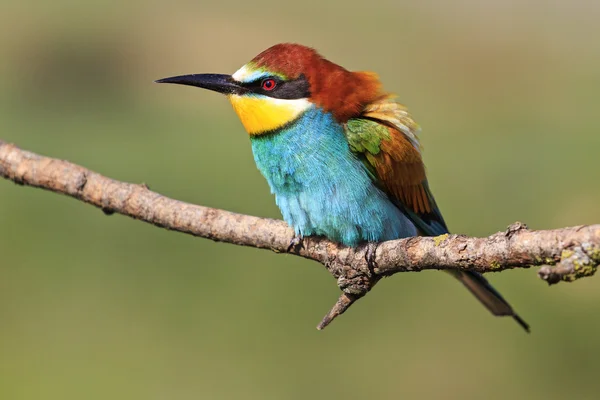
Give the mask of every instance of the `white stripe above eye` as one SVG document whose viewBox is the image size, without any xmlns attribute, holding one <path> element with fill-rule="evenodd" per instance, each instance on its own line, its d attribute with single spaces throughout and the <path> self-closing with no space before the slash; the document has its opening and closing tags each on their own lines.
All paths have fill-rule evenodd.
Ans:
<svg viewBox="0 0 600 400">
<path fill-rule="evenodd" d="M 269 75 L 269 73 L 265 71 L 251 69 L 246 65 L 242 67 L 232 75 L 233 79 L 239 82 L 250 82 L 255 81 L 261 78 Z"/>
</svg>

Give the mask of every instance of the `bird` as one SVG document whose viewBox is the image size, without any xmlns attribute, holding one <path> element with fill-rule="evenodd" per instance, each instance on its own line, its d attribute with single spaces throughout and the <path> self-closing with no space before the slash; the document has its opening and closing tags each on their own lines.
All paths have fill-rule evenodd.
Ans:
<svg viewBox="0 0 600 400">
<path fill-rule="evenodd" d="M 267 181 L 284 219 L 294 230 L 298 238 L 309 236 L 323 236 L 342 245 L 354 247 L 363 244 L 417 236 L 439 236 L 449 232 L 428 183 L 419 140 L 420 127 L 393 94 L 384 91 L 376 73 L 361 71 L 353 72 L 326 59 L 311 47 L 293 43 L 279 43 L 265 50 L 232 74 L 189 74 L 160 79 L 155 82 L 193 86 L 225 94 L 249 136 L 256 166 Z M 446 270 L 465 286 L 494 316 L 510 316 L 529 333 L 529 326 L 491 284 L 480 273 L 464 270 Z"/>
</svg>

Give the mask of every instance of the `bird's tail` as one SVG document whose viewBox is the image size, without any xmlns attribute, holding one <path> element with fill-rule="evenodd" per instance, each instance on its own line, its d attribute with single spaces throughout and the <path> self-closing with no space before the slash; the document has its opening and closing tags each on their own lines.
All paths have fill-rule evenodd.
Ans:
<svg viewBox="0 0 600 400">
<path fill-rule="evenodd" d="M 491 285 L 482 275 L 476 272 L 453 270 L 446 271 L 455 277 L 493 314 L 497 316 L 512 316 L 515 320 L 520 325 L 528 332 L 530 331 L 529 326 L 519 315 L 515 313 L 507 301 Z"/>
</svg>

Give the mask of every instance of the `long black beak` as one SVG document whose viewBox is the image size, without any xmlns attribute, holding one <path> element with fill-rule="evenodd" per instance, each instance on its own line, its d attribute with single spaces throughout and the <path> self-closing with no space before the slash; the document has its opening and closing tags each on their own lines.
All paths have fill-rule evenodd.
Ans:
<svg viewBox="0 0 600 400">
<path fill-rule="evenodd" d="M 184 75 L 166 78 L 155 81 L 157 83 L 167 83 L 185 85 L 198 87 L 214 91 L 225 94 L 243 94 L 248 90 L 234 80 L 230 75 L 218 74 L 191 74 L 189 75 Z"/>
</svg>

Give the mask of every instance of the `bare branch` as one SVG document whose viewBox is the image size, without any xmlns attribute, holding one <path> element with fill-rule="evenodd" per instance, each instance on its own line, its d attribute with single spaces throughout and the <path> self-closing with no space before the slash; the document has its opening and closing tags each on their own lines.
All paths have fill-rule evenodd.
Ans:
<svg viewBox="0 0 600 400">
<path fill-rule="evenodd" d="M 118 213 L 165 228 L 217 241 L 272 250 L 279 253 L 289 253 L 320 262 L 337 280 L 343 295 L 317 328 L 322 329 L 374 286 L 380 278 L 400 272 L 434 269 L 460 269 L 484 272 L 496 272 L 508 269 L 544 265 L 537 274 L 550 284 L 562 281 L 571 281 L 594 274 L 600 261 L 600 224 L 534 232 L 521 223 L 512 224 L 507 230 L 485 238 L 476 238 L 459 235 L 444 235 L 436 237 L 415 237 L 349 248 L 319 237 L 303 238 L 299 246 L 292 229 L 282 221 L 238 214 L 222 210 L 194 205 L 171 199 L 151 191 L 146 185 L 125 183 L 111 179 L 69 162 L 37 155 L 0 140 L 0 176 L 19 184 L 32 186 L 64 194 L 100 208 L 107 214 Z"/>
</svg>

